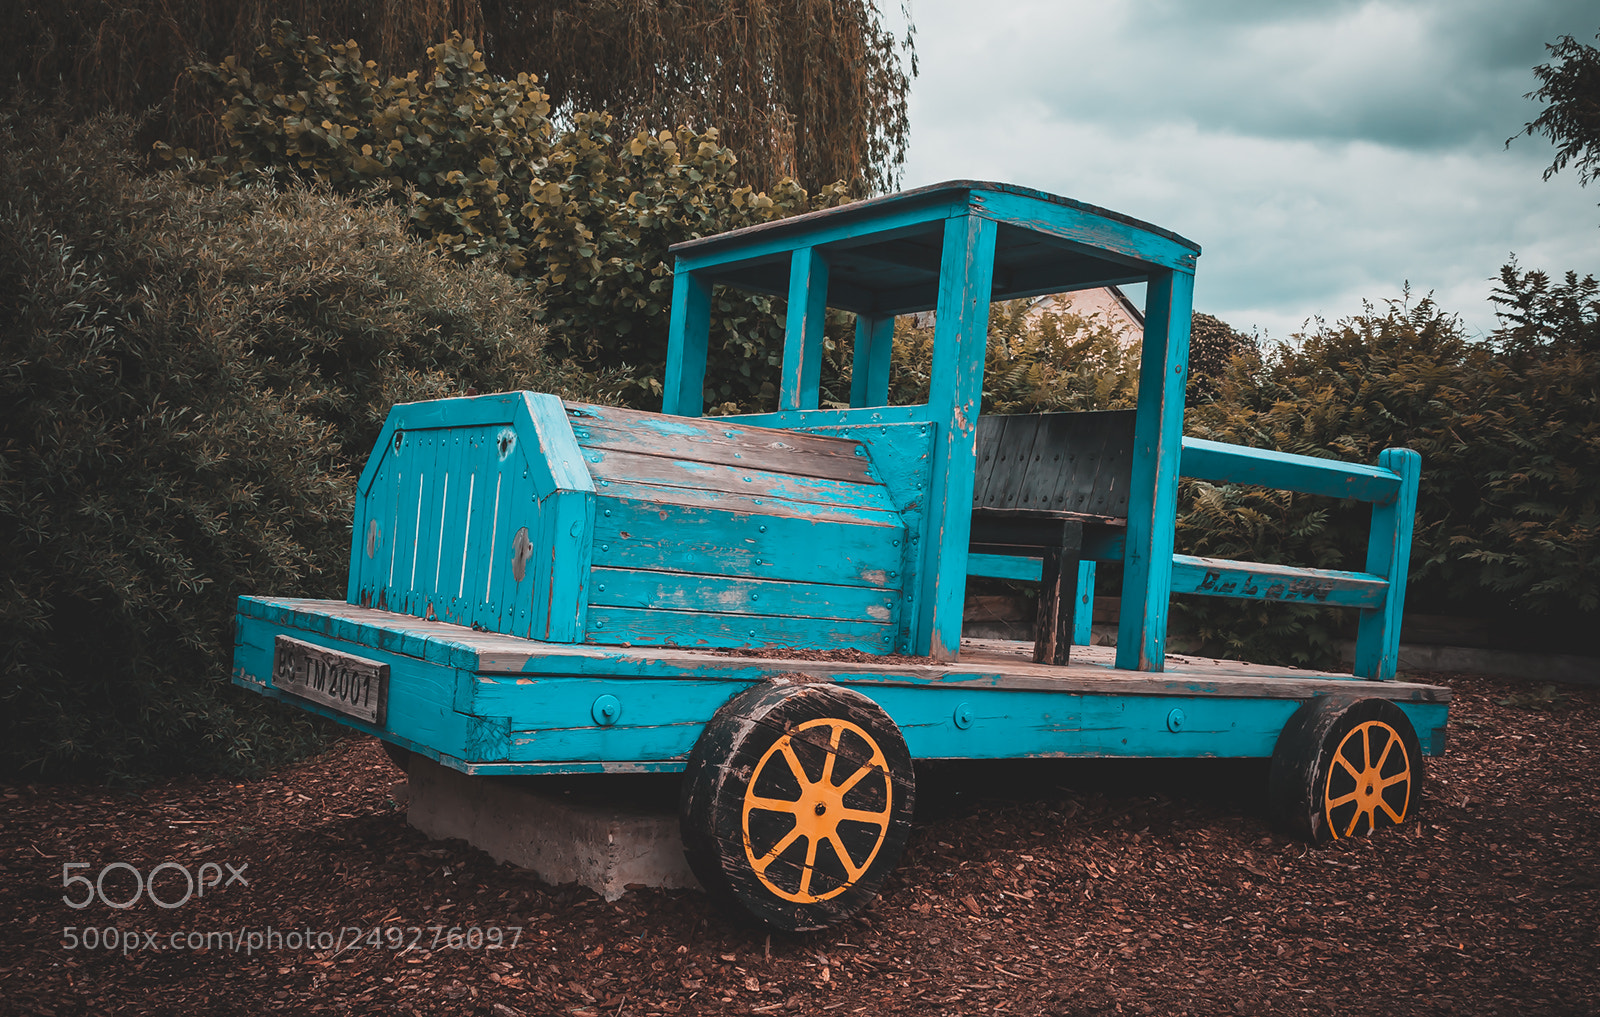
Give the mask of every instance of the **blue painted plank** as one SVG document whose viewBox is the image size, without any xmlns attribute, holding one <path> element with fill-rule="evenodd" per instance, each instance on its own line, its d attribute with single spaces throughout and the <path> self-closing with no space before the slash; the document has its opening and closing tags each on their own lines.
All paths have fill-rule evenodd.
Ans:
<svg viewBox="0 0 1600 1017">
<path fill-rule="evenodd" d="M 1322 604 L 1332 606 L 1370 608 L 1384 604 L 1389 584 L 1381 575 L 1239 561 L 1174 554 L 1171 583 L 1171 592 L 1234 598 Z"/>
<path fill-rule="evenodd" d="M 673 297 L 669 323 L 668 352 L 662 412 L 698 418 L 704 411 L 704 385 L 709 337 L 711 288 L 709 282 L 695 275 L 692 267 L 680 256 L 675 267 Z"/>
<path fill-rule="evenodd" d="M 567 405 L 556 395 L 524 392 L 516 423 L 516 432 L 532 432 L 520 438 L 517 445 L 534 483 L 534 494 L 542 499 L 555 491 L 593 492 L 594 486 L 586 466 L 582 450 L 573 434 Z"/>
<path fill-rule="evenodd" d="M 811 409 L 818 407 L 821 363 L 823 358 L 823 334 L 828 282 L 828 264 L 817 247 L 801 247 L 792 253 L 783 358 L 778 395 L 780 409 Z"/>
<path fill-rule="evenodd" d="M 1401 479 L 1385 468 L 1227 444 L 1185 436 L 1182 440 L 1181 476 L 1219 484 L 1251 484 L 1301 493 L 1382 503 L 1392 502 L 1400 489 Z"/>
<path fill-rule="evenodd" d="M 805 246 L 848 245 L 864 242 L 862 225 L 849 205 L 673 245 L 668 251 L 676 258 L 677 271 L 698 271 L 770 259 Z M 902 191 L 898 207 L 875 209 L 871 219 L 872 242 L 899 230 L 963 214 L 968 206 L 968 195 L 963 192 L 909 197 Z"/>
<path fill-rule="evenodd" d="M 975 456 L 976 423 L 980 407 L 997 226 L 991 220 L 971 215 L 945 221 L 929 405 L 944 418 L 935 437 L 927 513 L 922 540 L 922 559 L 918 570 L 917 619 L 913 650 L 940 660 L 954 659 L 959 649 L 967 565 L 962 552 L 968 543 Z"/>
<path fill-rule="evenodd" d="M 1388 577 L 1388 586 L 1383 603 L 1362 612 L 1358 626 L 1355 660 L 1355 674 L 1370 679 L 1390 681 L 1396 673 L 1401 624 L 1421 464 L 1419 453 L 1409 449 L 1393 448 L 1380 453 L 1378 465 L 1400 477 L 1400 489 L 1393 503 L 1375 505 L 1373 509 L 1366 563 L 1366 571 Z"/>
<path fill-rule="evenodd" d="M 730 615 L 782 615 L 808 618 L 862 620 L 893 624 L 899 621 L 900 597 L 898 591 L 866 587 L 828 585 L 664 572 L 595 568 L 591 577 L 590 608 L 619 607 L 681 611 L 707 610 Z"/>
<path fill-rule="evenodd" d="M 1039 582 L 1042 578 L 1042 559 L 1034 557 L 977 553 L 969 553 L 967 557 L 967 575 L 1016 581 Z"/>
<path fill-rule="evenodd" d="M 613 501 L 607 505 L 612 514 L 595 519 L 593 566 L 660 570 L 842 585 L 899 588 L 904 528 L 896 526 L 843 525 L 779 516 L 758 516 L 685 506 Z"/>
<path fill-rule="evenodd" d="M 827 408 L 733 415 L 717 419 L 733 421 L 754 426 L 774 428 L 807 429 L 829 426 L 867 425 L 932 422 L 935 418 L 927 405 L 905 405 L 856 408 Z"/>
<path fill-rule="evenodd" d="M 895 320 L 892 315 L 873 316 L 857 315 L 852 366 L 850 404 L 852 408 L 883 406 L 888 403 L 892 342 Z"/>
<path fill-rule="evenodd" d="M 823 618 L 722 614 L 702 609 L 691 611 L 645 610 L 629 608 L 590 606 L 585 642 L 610 645 L 667 646 L 690 648 L 803 648 L 850 649 L 880 654 L 893 652 L 897 626 L 892 622 L 881 623 Z"/>
<path fill-rule="evenodd" d="M 244 615 L 239 622 L 234 660 L 234 681 L 263 693 L 270 690 L 294 706 L 328 717 L 353 728 L 386 737 L 392 731 L 441 753 L 461 754 L 466 748 L 468 730 L 473 720 L 452 709 L 459 672 L 447 666 L 382 649 L 352 646 L 341 640 L 305 630 L 277 625 Z M 359 655 L 389 665 L 390 671 L 385 724 L 382 728 L 340 715 L 295 697 L 285 695 L 272 688 L 273 647 L 275 635 L 282 633 L 326 648 Z"/>
<path fill-rule="evenodd" d="M 1096 562 L 1084 560 L 1079 562 L 1079 573 L 1077 587 L 1077 600 L 1074 610 L 1073 644 L 1078 645 L 1092 645 L 1093 608 L 1096 572 Z"/>
<path fill-rule="evenodd" d="M 534 615 L 530 634 L 532 638 L 561 643 L 580 641 L 587 627 L 590 568 L 595 542 L 598 537 L 596 498 L 589 492 L 561 491 L 542 500 L 538 553 L 547 557 L 538 572 L 542 585 L 533 591 Z"/>
<path fill-rule="evenodd" d="M 1199 253 L 1197 245 L 1180 240 L 1165 231 L 1158 232 L 1128 220 L 1060 202 L 1044 201 L 1013 193 L 980 191 L 973 194 L 973 206 L 994 219 L 1068 241 L 1082 253 L 1099 260 L 1114 260 L 1133 265 L 1192 273 Z"/>
<path fill-rule="evenodd" d="M 1126 540 L 1116 666 L 1124 670 L 1159 671 L 1163 669 L 1179 473 L 1179 465 L 1190 328 L 1193 276 L 1186 272 L 1172 271 L 1152 275 L 1148 288 Z"/>
</svg>

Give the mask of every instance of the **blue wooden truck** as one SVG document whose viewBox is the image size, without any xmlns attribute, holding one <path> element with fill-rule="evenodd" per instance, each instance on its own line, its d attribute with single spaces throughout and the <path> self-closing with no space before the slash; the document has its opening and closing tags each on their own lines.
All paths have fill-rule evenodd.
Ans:
<svg viewBox="0 0 1600 1017">
<path fill-rule="evenodd" d="M 663 412 L 614 409 L 523 391 L 395 406 L 359 482 L 346 601 L 240 598 L 234 681 L 471 775 L 682 772 L 681 826 L 688 862 L 712 895 L 780 930 L 820 928 L 868 904 L 897 860 L 913 814 L 913 761 L 1076 757 L 1270 757 L 1270 803 L 1282 824 L 1316 842 L 1403 822 L 1416 810 L 1424 757 L 1444 751 L 1449 690 L 1393 680 L 1420 461 L 1412 450 L 1387 449 L 1372 466 L 1275 453 L 1181 436 L 1196 245 L 1166 230 L 1079 202 L 1011 185 L 963 181 L 930 186 L 677 245 Z M 978 414 L 990 302 L 1136 281 L 1148 286 L 1136 411 L 989 417 Z M 1278 488 L 1372 504 L 1366 570 L 1345 572 L 1174 555 L 1178 478 Z M 1336 604 L 1360 612 L 1353 676 L 1166 654 L 1168 600 L 1178 594 Z M 776 412 L 703 417 L 710 309 L 716 286 L 784 297 L 788 315 Z M 968 576 L 1031 580 L 1041 584 L 1036 644 L 961 639 Z M 930 398 L 925 405 L 888 405 L 890 349 L 896 315 L 936 311 Z M 854 312 L 856 325 L 849 408 L 818 405 L 825 308 Z M 1114 651 L 1085 643 L 1096 562 L 1121 562 L 1120 617 Z"/>
</svg>

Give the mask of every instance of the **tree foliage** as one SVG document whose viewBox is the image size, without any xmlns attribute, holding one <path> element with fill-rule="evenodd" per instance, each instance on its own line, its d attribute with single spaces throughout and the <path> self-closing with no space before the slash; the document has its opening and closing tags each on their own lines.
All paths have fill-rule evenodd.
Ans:
<svg viewBox="0 0 1600 1017">
<path fill-rule="evenodd" d="M 1543 135 L 1557 146 L 1556 156 L 1543 175 L 1546 180 L 1570 164 L 1578 170 L 1580 183 L 1584 185 L 1600 177 L 1600 49 L 1580 42 L 1569 35 L 1545 46 L 1556 60 L 1532 68 L 1542 86 L 1524 97 L 1545 103 L 1546 107 L 1536 119 L 1526 124 L 1522 133 L 1528 136 Z"/>
<path fill-rule="evenodd" d="M 527 296 L 491 266 L 457 267 L 407 238 L 403 217 L 390 207 L 354 207 L 321 190 L 196 188 L 174 175 L 147 177 L 131 171 L 130 123 L 115 120 L 65 127 L 27 109 L 0 123 L 0 429 L 0 770 L 53 777 L 247 768 L 317 740 L 305 718 L 230 687 L 231 619 L 237 594 L 341 596 L 349 550 L 353 481 L 392 402 L 522 387 L 600 394 L 545 358 Z"/>
<path fill-rule="evenodd" d="M 404 204 L 414 231 L 459 261 L 490 256 L 530 284 L 543 302 L 536 314 L 572 354 L 596 364 L 632 366 L 631 402 L 658 408 L 672 289 L 670 244 L 844 201 L 843 187 L 827 186 L 813 196 L 789 180 L 765 194 L 740 180 L 738 161 L 714 129 L 624 133 L 607 113 L 577 113 L 563 129 L 551 119 L 549 98 L 527 73 L 508 79 L 490 73 L 473 41 L 454 36 L 428 50 L 429 68 L 387 76 L 352 43 L 328 45 L 279 21 L 270 42 L 249 58 L 197 66 L 194 73 L 220 101 L 227 149 L 197 167 L 196 177 L 243 186 L 263 174 L 328 184 L 338 192 Z M 781 324 L 771 299 L 719 293 L 713 311 L 706 403 L 755 409 L 772 396 L 781 348 Z"/>
<path fill-rule="evenodd" d="M 160 104 L 167 113 L 158 135 L 196 149 L 215 145 L 202 96 L 185 87 L 184 68 L 222 53 L 249 53 L 268 41 L 273 20 L 284 16 L 326 39 L 359 39 L 382 66 L 413 67 L 425 63 L 428 44 L 455 31 L 479 40 L 490 64 L 522 67 L 543 77 L 558 109 L 570 116 L 584 110 L 610 110 L 627 136 L 647 127 L 696 130 L 717 126 L 745 162 L 745 178 L 764 190 L 791 176 L 812 190 L 841 178 L 857 191 L 892 189 L 904 157 L 908 131 L 906 98 L 914 61 L 909 33 L 898 41 L 886 30 L 874 0 L 517 0 L 409 0 L 403 4 L 364 0 L 300 0 L 288 5 L 257 0 L 62 0 L 49 4 L 0 4 L 0 25 L 17 44 L 0 53 L 0 75 L 40 93 L 67 96 L 80 114 L 112 109 L 135 115 Z"/>
</svg>

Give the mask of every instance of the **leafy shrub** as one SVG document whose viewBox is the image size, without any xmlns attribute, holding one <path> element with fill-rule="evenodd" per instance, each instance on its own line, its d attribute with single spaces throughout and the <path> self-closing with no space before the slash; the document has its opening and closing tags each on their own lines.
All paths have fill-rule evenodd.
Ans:
<svg viewBox="0 0 1600 1017">
<path fill-rule="evenodd" d="M 814 197 L 787 179 L 768 195 L 740 183 L 736 158 L 713 129 L 620 133 L 609 113 L 580 111 L 560 130 L 550 119 L 548 98 L 532 75 L 501 78 L 489 73 L 473 43 L 456 35 L 428 49 L 432 67 L 384 77 L 354 42 L 329 45 L 280 21 L 253 58 L 230 57 L 192 72 L 219 97 L 228 150 L 206 161 L 198 176 L 240 186 L 264 172 L 324 183 L 343 194 L 367 194 L 404 204 L 415 232 L 459 260 L 494 255 L 511 272 L 529 281 L 543 302 L 542 318 L 571 353 L 609 367 L 632 366 L 630 401 L 647 408 L 659 407 L 672 289 L 670 244 L 845 201 L 843 185 L 823 187 Z M 714 302 L 706 402 L 756 410 L 774 394 L 783 330 L 771 299 L 720 293 Z"/>
<path fill-rule="evenodd" d="M 1094 313 L 1056 312 L 1030 313 L 1030 301 L 1016 300 L 993 304 L 990 309 L 982 403 L 982 413 L 1021 413 L 1126 408 L 1136 404 L 1139 354 L 1139 342 L 1127 343 L 1119 331 Z M 891 354 L 890 404 L 919 404 L 927 401 L 931 378 L 934 326 L 914 315 L 898 318 Z M 848 389 L 847 355 L 838 368 L 824 373 L 836 377 L 838 389 Z"/>
<path fill-rule="evenodd" d="M 1189 409 L 1185 432 L 1199 437 L 1357 462 L 1372 462 L 1384 447 L 1406 446 L 1422 454 L 1422 475 L 1407 598 L 1408 610 L 1499 617 L 1548 647 L 1596 622 L 1600 602 L 1600 354 L 1580 341 L 1600 320 L 1592 278 L 1551 288 L 1543 275 L 1507 268 L 1499 300 L 1514 311 L 1489 343 L 1468 341 L 1458 321 L 1429 300 L 1399 301 L 1319 329 L 1292 346 L 1281 344 L 1260 359 L 1236 358 L 1213 399 Z M 1361 570 L 1369 515 L 1364 507 L 1254 488 L 1186 482 L 1177 535 L 1180 551 L 1218 557 Z M 1301 663 L 1330 663 L 1337 640 L 1349 630 L 1354 614 L 1288 605 L 1177 597 L 1173 613 L 1208 651 L 1260 660 L 1287 657 Z"/>
<path fill-rule="evenodd" d="M 459 268 L 408 239 L 402 214 L 377 204 L 358 208 L 316 189 L 198 189 L 172 175 L 148 177 L 130 173 L 129 123 L 115 119 L 68 127 L 27 109 L 0 119 L 0 465 L 0 674 L 0 768 L 50 777 L 247 768 L 315 744 L 319 733 L 298 711 L 281 711 L 229 685 L 231 617 L 238 594 L 342 596 L 354 480 L 391 402 L 481 390 L 570 387 L 582 379 L 547 362 L 529 299 L 509 278 L 487 266 Z"/>
</svg>

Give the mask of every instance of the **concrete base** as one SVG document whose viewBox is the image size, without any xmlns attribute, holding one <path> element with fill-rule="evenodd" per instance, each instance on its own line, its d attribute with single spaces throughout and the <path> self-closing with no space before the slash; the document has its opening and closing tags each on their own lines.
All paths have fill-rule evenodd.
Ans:
<svg viewBox="0 0 1600 1017">
<path fill-rule="evenodd" d="M 550 884 L 577 882 L 613 902 L 631 887 L 691 888 L 699 886 L 684 857 L 675 802 L 649 804 L 598 793 L 600 778 L 588 779 L 587 787 L 574 792 L 574 781 L 469 776 L 414 755 L 409 763 L 409 824 L 431 837 L 461 839 L 499 860 L 528 869 Z"/>
</svg>

